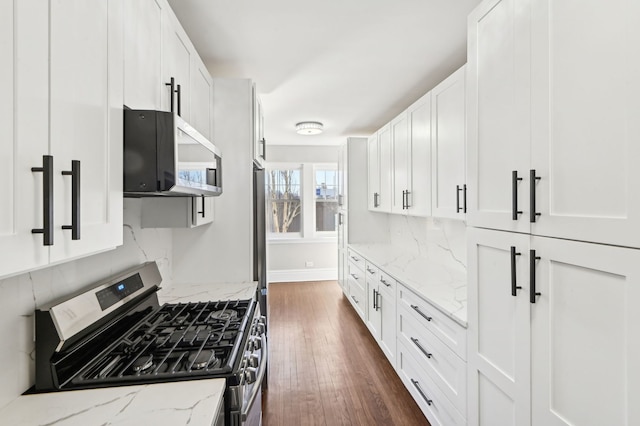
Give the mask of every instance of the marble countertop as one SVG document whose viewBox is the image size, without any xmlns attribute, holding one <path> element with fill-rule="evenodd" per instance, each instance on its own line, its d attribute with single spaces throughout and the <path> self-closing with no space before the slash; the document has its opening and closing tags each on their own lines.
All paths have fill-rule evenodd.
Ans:
<svg viewBox="0 0 640 426">
<path fill-rule="evenodd" d="M 173 283 L 169 288 L 161 288 L 158 294 L 160 304 L 167 303 L 190 302 L 205 301 L 232 300 L 252 299 L 256 297 L 257 282 L 236 282 L 214 283 L 200 282 L 202 283 Z"/>
<path fill-rule="evenodd" d="M 221 408 L 225 384 L 225 379 L 207 379 L 146 385 L 111 387 L 107 388 L 27 395 L 20 396 L 0 410 L 0 423 L 9 425 L 70 426 L 112 425 L 127 426 L 138 426 L 142 424 L 157 425 L 179 425 L 210 426 Z"/>
<path fill-rule="evenodd" d="M 445 257 L 433 258 L 423 257 L 404 251 L 397 247 L 386 244 L 350 244 L 349 248 L 354 250 L 423 298 L 462 326 L 467 328 L 467 274 L 466 267 L 454 259 Z"/>
<path fill-rule="evenodd" d="M 0 424 L 49 426 L 126 425 L 137 426 L 141 424 L 210 426 L 221 408 L 225 385 L 225 379 L 206 379 L 131 386 L 125 386 L 25 395 L 20 396 L 0 409 Z M 159 303 L 168 303 L 246 299 L 254 299 L 257 286 L 257 282 L 242 282 L 240 283 L 174 283 L 170 287 L 161 289 L 158 293 Z"/>
</svg>

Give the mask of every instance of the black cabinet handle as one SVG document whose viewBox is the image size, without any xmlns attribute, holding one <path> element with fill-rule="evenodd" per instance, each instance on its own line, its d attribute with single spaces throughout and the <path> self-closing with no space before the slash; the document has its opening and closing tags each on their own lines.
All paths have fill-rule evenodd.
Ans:
<svg viewBox="0 0 640 426">
<path fill-rule="evenodd" d="M 380 310 L 381 306 L 379 296 L 380 298 L 380 292 L 378 291 L 376 291 L 375 299 L 376 301 L 376 311 Z"/>
<path fill-rule="evenodd" d="M 43 163 L 42 167 L 31 167 L 32 172 L 43 172 L 43 228 L 34 228 L 31 232 L 35 234 L 43 234 L 43 246 L 49 246 L 53 245 L 53 156 L 49 155 L 43 155 Z"/>
<path fill-rule="evenodd" d="M 456 185 L 456 213 L 459 213 L 462 209 L 460 205 L 460 193 L 462 190 L 463 189 L 459 186 L 461 185 Z"/>
<path fill-rule="evenodd" d="M 372 194 L 374 195 L 374 208 L 380 207 L 379 206 L 379 193 L 375 192 L 377 193 Z"/>
<path fill-rule="evenodd" d="M 431 406 L 432 404 L 432 400 L 428 398 L 424 392 L 422 390 L 417 380 L 411 379 L 411 381 L 414 386 L 428 405 Z"/>
<path fill-rule="evenodd" d="M 391 284 L 387 282 L 384 278 L 380 278 L 380 282 L 382 282 L 386 287 L 390 287 L 391 285 Z"/>
<path fill-rule="evenodd" d="M 205 196 L 203 195 L 201 195 L 202 205 L 202 210 L 197 212 L 197 214 L 201 214 L 202 218 L 205 218 L 206 214 L 205 211 Z"/>
<path fill-rule="evenodd" d="M 410 191 L 407 189 L 405 192 L 406 203 L 405 204 L 407 211 L 410 207 L 409 200 Z"/>
<path fill-rule="evenodd" d="M 174 113 L 174 103 L 175 83 L 175 78 L 171 77 L 169 83 L 165 83 L 165 86 L 169 86 L 170 88 L 170 112 Z"/>
<path fill-rule="evenodd" d="M 262 147 L 262 151 L 261 156 L 266 162 L 266 140 L 265 138 L 261 138 L 260 140 Z"/>
<path fill-rule="evenodd" d="M 536 296 L 540 296 L 541 294 L 540 292 L 536 292 L 536 273 L 535 269 L 536 265 L 536 260 L 540 260 L 540 257 L 536 256 L 536 250 L 530 250 L 530 303 L 536 303 Z"/>
<path fill-rule="evenodd" d="M 178 84 L 176 89 L 177 99 L 177 115 L 180 116 L 181 116 L 181 86 L 182 85 Z"/>
<path fill-rule="evenodd" d="M 517 171 L 513 170 L 512 173 L 512 220 L 518 220 L 518 215 L 524 213 L 518 209 L 518 181 L 520 181 L 524 178 L 518 177 Z"/>
<path fill-rule="evenodd" d="M 342 213 L 338 213 L 338 225 L 343 225 L 343 215 Z"/>
<path fill-rule="evenodd" d="M 511 269 L 511 292 L 512 296 L 516 296 L 516 290 L 523 288 L 517 285 L 516 261 L 516 256 L 520 256 L 522 254 L 516 251 L 516 246 L 510 246 Z"/>
<path fill-rule="evenodd" d="M 352 273 L 350 274 L 356 281 L 358 280 L 358 276 L 356 274 Z"/>
<path fill-rule="evenodd" d="M 420 315 L 428 321 L 432 321 L 432 317 L 427 315 L 421 311 L 417 305 L 410 305 L 412 309 L 413 309 Z"/>
<path fill-rule="evenodd" d="M 72 179 L 71 186 L 72 184 L 72 198 L 71 202 L 72 206 L 72 218 L 71 225 L 63 225 L 62 229 L 72 231 L 72 240 L 80 240 L 80 211 L 81 207 L 80 198 L 81 191 L 80 190 L 80 182 L 81 164 L 79 160 L 72 160 L 72 171 L 62 171 L 62 175 L 70 175 Z"/>
<path fill-rule="evenodd" d="M 467 186 L 465 183 L 463 186 L 463 213 L 467 214 Z"/>
<path fill-rule="evenodd" d="M 530 223 L 536 223 L 536 217 L 542 214 L 536 211 L 536 185 L 537 181 L 541 179 L 541 177 L 536 176 L 536 170 L 531 168 L 530 173 Z"/>
<path fill-rule="evenodd" d="M 430 359 L 432 356 L 432 354 L 430 353 L 420 344 L 418 339 L 413 337 L 410 338 L 410 339 L 426 357 Z"/>
<path fill-rule="evenodd" d="M 373 289 L 373 306 L 374 310 L 378 311 L 377 306 L 377 302 L 376 291 L 377 290 Z"/>
</svg>

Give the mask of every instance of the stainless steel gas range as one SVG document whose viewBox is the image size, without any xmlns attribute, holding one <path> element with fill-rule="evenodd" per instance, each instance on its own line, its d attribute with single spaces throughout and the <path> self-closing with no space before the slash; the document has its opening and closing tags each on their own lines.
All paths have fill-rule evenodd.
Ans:
<svg viewBox="0 0 640 426">
<path fill-rule="evenodd" d="M 224 411 L 219 418 L 219 425 L 259 425 L 261 417 L 261 386 L 266 373 L 267 347 L 264 319 L 260 314 L 260 306 L 252 299 L 185 303 L 159 304 L 157 295 L 161 277 L 155 262 L 150 262 L 97 284 L 92 288 L 51 306 L 44 307 L 36 311 L 36 383 L 34 393 L 206 378 L 225 378 Z"/>
</svg>

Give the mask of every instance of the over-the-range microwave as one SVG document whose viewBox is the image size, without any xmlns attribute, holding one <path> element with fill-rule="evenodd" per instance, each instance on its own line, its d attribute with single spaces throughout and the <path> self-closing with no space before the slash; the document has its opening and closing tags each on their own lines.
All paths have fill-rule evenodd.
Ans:
<svg viewBox="0 0 640 426">
<path fill-rule="evenodd" d="M 152 110 L 140 110 L 124 109 L 124 195 L 132 197 L 151 196 L 219 196 L 222 192 L 222 174 L 221 153 L 217 147 L 179 116 L 175 113 Z"/>
</svg>

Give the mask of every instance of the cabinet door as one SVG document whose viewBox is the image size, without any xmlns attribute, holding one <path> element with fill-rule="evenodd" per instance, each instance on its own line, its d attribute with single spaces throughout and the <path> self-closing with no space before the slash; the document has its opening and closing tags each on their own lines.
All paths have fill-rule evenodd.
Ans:
<svg viewBox="0 0 640 426">
<path fill-rule="evenodd" d="M 191 86 L 190 88 L 192 58 L 191 43 L 176 17 L 170 9 L 163 10 L 163 38 L 162 42 L 163 54 L 163 95 L 161 98 L 163 110 L 169 111 L 171 108 L 171 95 L 174 99 L 174 111 L 178 112 L 178 101 L 180 104 L 180 116 L 189 123 L 190 119 L 190 100 Z M 180 93 L 171 94 L 170 87 L 164 85 L 170 82 L 173 77 L 176 84 L 175 90 L 178 90 L 177 85 L 180 85 Z"/>
<path fill-rule="evenodd" d="M 7 88 L 0 99 L 0 126 L 3 132 L 3 141 L 0 145 L 0 196 L 3 201 L 0 211 L 0 251 L 2 258 L 0 265 L 0 277 L 48 264 L 49 259 L 49 249 L 43 245 L 43 234 L 31 234 L 32 228 L 43 228 L 43 173 L 30 172 L 32 167 L 42 167 L 44 155 L 49 154 L 48 135 L 48 9 L 37 1 L 4 1 L 0 18 L 0 58 L 0 79 Z"/>
<path fill-rule="evenodd" d="M 640 311 L 636 308 L 640 296 L 640 250 L 555 239 L 532 237 L 531 248 L 535 250 L 535 290 L 541 294 L 535 297 L 535 304 L 531 304 L 532 419 L 534 425 L 640 425 L 640 409 L 637 403 L 640 390 Z"/>
<path fill-rule="evenodd" d="M 429 92 L 408 108 L 409 134 L 410 147 L 409 156 L 409 192 L 407 196 L 408 214 L 414 216 L 429 216 L 431 212 L 431 199 L 432 195 L 431 170 L 431 93 Z"/>
<path fill-rule="evenodd" d="M 260 98 L 259 98 L 255 84 L 252 86 L 253 108 L 253 156 L 254 160 L 259 166 L 263 167 L 266 160 L 266 140 L 264 134 L 264 123 L 263 110 Z"/>
<path fill-rule="evenodd" d="M 377 304 L 379 299 L 378 294 L 378 287 L 375 278 L 370 279 L 367 277 L 366 285 L 367 297 L 367 326 L 374 338 L 378 341 L 380 340 L 381 316 L 381 311 Z"/>
<path fill-rule="evenodd" d="M 208 139 L 211 139 L 211 134 L 213 98 L 213 82 L 211 76 L 199 57 L 192 55 L 191 74 L 191 112 L 190 123 L 195 129 Z"/>
<path fill-rule="evenodd" d="M 368 209 L 374 211 L 379 210 L 380 186 L 380 175 L 379 152 L 378 135 L 377 133 L 368 138 L 367 148 L 368 162 L 367 160 L 368 172 L 368 178 L 367 182 L 368 186 L 368 194 L 367 199 Z"/>
<path fill-rule="evenodd" d="M 383 351 L 395 369 L 396 349 L 396 312 L 395 293 L 385 291 L 379 284 L 377 306 L 379 307 L 381 324 L 380 325 L 380 330 L 379 343 Z"/>
<path fill-rule="evenodd" d="M 377 132 L 379 149 L 379 167 L 380 173 L 379 182 L 380 194 L 378 199 L 379 203 L 378 211 L 387 212 L 391 212 L 393 188 L 392 162 L 393 158 L 391 134 L 391 126 L 388 124 Z"/>
<path fill-rule="evenodd" d="M 123 33 L 123 0 L 112 0 L 96 3 L 77 0 L 50 3 L 50 147 L 54 156 L 55 222 L 55 242 L 51 250 L 50 261 L 55 262 L 107 249 L 122 244 L 122 177 Z M 72 160 L 80 160 L 78 200 L 73 199 L 73 177 L 62 173 L 72 170 Z M 61 228 L 73 225 L 74 203 L 78 202 L 79 239 L 72 239 L 73 231 Z"/>
<path fill-rule="evenodd" d="M 579 7 L 570 2 L 540 1 L 533 2 L 532 39 L 532 168 L 540 178 L 536 185 L 536 211 L 541 213 L 532 226 L 533 234 L 627 246 L 640 247 L 640 190 L 638 175 L 640 120 L 640 54 L 637 47 L 640 43 L 640 2 L 624 0 L 603 2 L 592 0 L 581 2 Z"/>
<path fill-rule="evenodd" d="M 193 221 L 192 219 L 193 226 L 198 226 L 210 223 L 214 221 L 214 213 L 215 197 L 192 197 L 193 209 Z"/>
<path fill-rule="evenodd" d="M 133 109 L 147 109 L 158 110 L 162 108 L 160 99 L 165 90 L 162 78 L 162 8 L 167 7 L 164 2 L 160 3 L 156 0 L 124 1 L 125 36 L 124 45 L 124 64 L 125 68 L 124 79 L 124 104 Z"/>
<path fill-rule="evenodd" d="M 468 415 L 469 425 L 508 425 L 521 426 L 530 424 L 529 319 L 528 282 L 527 284 L 529 236 L 524 234 L 467 228 L 468 256 Z M 515 277 L 515 287 L 523 287 L 512 293 L 512 281 Z"/>
<path fill-rule="evenodd" d="M 529 232 L 528 201 L 528 184 L 530 134 L 529 107 L 530 103 L 529 86 L 529 38 L 527 0 L 489 0 L 482 3 L 468 17 L 467 108 L 467 149 L 468 225 L 524 232 Z M 514 203 L 512 179 L 513 173 L 517 171 L 519 180 L 515 182 L 517 209 L 516 220 L 512 219 Z"/>
<path fill-rule="evenodd" d="M 465 167 L 466 163 L 465 152 L 465 125 L 465 68 L 462 67 L 437 86 L 431 91 L 433 125 L 432 138 L 432 201 L 433 216 L 458 219 L 465 219 L 466 189 Z"/>
<path fill-rule="evenodd" d="M 391 213 L 404 214 L 406 211 L 406 194 L 409 189 L 409 176 L 410 172 L 409 163 L 409 154 L 410 156 L 407 112 L 405 111 L 391 121 L 390 127 L 391 135 L 392 157 L 392 170 L 391 177 L 392 181 L 391 202 Z"/>
</svg>

